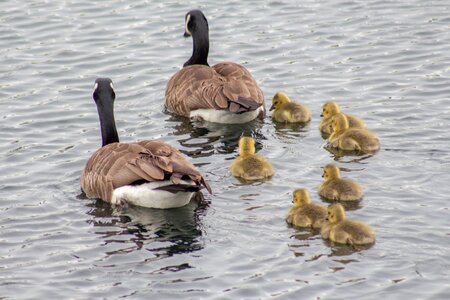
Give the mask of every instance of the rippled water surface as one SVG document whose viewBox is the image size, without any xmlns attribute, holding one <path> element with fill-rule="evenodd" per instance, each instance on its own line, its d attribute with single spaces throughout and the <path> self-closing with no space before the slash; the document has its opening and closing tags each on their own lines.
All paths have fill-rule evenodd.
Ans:
<svg viewBox="0 0 450 300">
<path fill-rule="evenodd" d="M 447 1 L 291 1 L 119 1 L 3 1 L 0 6 L 0 299 L 97 299 L 101 298 L 162 299 L 292 299 L 450 299 L 449 187 L 450 177 L 450 7 Z M 93 82 L 98 75 L 112 77 L 116 90 L 116 118 L 122 142 L 159 138 L 184 151 L 203 172 L 213 188 L 213 195 L 204 195 L 211 205 L 199 208 L 193 203 L 180 209 L 166 210 L 115 207 L 82 196 L 78 179 L 88 157 L 101 145 L 98 118 L 92 95 Z M 182 38 L 185 12 L 200 7 L 209 19 L 211 44 L 210 63 L 229 60 L 244 64 L 252 73 L 264 91 L 267 106 L 276 91 L 282 90 L 311 108 L 314 120 L 306 127 L 273 125 L 270 117 L 242 126 L 200 126 L 163 112 L 165 84 L 190 56 L 192 40 Z M 322 202 L 316 192 L 321 180 L 321 166 L 333 161 L 345 170 L 344 176 L 357 180 L 365 188 L 365 197 L 358 206 L 349 208 L 348 216 L 369 223 L 377 233 L 377 242 L 366 250 L 332 245 L 313 232 L 286 226 L 284 217 L 291 204 L 292 190 L 297 187 L 309 188 L 314 202 Z M 331 99 L 338 101 L 346 112 L 361 116 L 380 137 L 382 149 L 373 156 L 341 156 L 327 151 L 317 128 L 322 104 Z M 259 153 L 271 159 L 277 172 L 270 182 L 244 184 L 229 175 L 228 166 L 237 153 L 237 138 L 243 133 L 255 135 Z"/>
</svg>

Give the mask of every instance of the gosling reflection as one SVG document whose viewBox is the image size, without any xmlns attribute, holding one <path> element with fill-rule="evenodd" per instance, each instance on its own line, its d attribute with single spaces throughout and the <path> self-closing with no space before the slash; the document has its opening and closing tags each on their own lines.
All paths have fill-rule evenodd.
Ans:
<svg viewBox="0 0 450 300">
<path fill-rule="evenodd" d="M 261 133 L 263 122 L 259 118 L 244 124 L 222 124 L 206 122 L 195 122 L 188 119 L 172 115 L 165 121 L 169 126 L 174 129 L 173 135 L 178 136 L 183 136 L 177 141 L 185 148 L 182 152 L 191 157 L 206 157 L 218 153 L 229 154 L 234 152 L 238 146 L 239 138 L 243 135 L 249 136 L 253 135 L 258 140 L 266 138 Z"/>
<path fill-rule="evenodd" d="M 94 217 L 87 222 L 96 227 L 96 232 L 104 241 L 105 245 L 111 245 L 114 250 L 105 252 L 109 255 L 129 253 L 138 250 L 145 249 L 152 252 L 156 259 L 172 256 L 176 254 L 191 252 L 202 249 L 203 245 L 200 239 L 202 232 L 199 218 L 204 213 L 205 207 L 202 197 L 192 201 L 188 205 L 178 208 L 164 210 L 131 206 L 127 208 L 115 207 L 101 201 L 91 202 L 88 206 L 93 208 L 87 214 Z M 118 244 L 124 245 L 117 250 Z M 196 197 L 201 197 L 201 194 L 197 194 Z"/>
</svg>

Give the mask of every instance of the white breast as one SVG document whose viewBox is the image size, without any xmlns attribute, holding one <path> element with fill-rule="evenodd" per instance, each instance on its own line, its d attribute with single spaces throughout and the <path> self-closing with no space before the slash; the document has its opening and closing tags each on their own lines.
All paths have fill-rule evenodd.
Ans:
<svg viewBox="0 0 450 300">
<path fill-rule="evenodd" d="M 226 124 L 240 124 L 249 122 L 253 120 L 258 117 L 259 113 L 263 110 L 262 106 L 257 109 L 249 112 L 237 114 L 231 112 L 227 110 L 207 109 L 202 109 L 192 110 L 189 117 L 194 118 L 198 117 L 206 121 L 211 122 Z"/>
<path fill-rule="evenodd" d="M 120 205 L 124 202 L 138 206 L 163 209 L 181 207 L 188 204 L 193 196 L 195 192 L 182 192 L 172 193 L 162 190 L 154 190 L 156 188 L 173 184 L 169 181 L 159 181 L 155 182 L 151 182 L 138 185 L 127 185 L 118 188 L 113 191 L 112 204 Z M 195 183 L 191 181 L 183 181 L 182 179 L 181 183 L 195 185 Z"/>
</svg>

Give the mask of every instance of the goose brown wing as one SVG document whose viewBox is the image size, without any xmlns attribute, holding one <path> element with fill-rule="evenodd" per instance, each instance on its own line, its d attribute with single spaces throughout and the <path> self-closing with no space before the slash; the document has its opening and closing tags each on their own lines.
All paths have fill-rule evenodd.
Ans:
<svg viewBox="0 0 450 300">
<path fill-rule="evenodd" d="M 149 181 L 155 181 L 164 180 L 167 175 L 179 178 L 187 176 L 199 185 L 203 185 L 210 191 L 209 186 L 201 175 L 191 163 L 176 149 L 160 141 L 155 140 L 129 144 L 121 143 L 114 143 L 105 146 L 96 151 L 88 161 L 86 166 L 80 179 L 82 189 L 89 198 L 100 198 L 109 202 L 111 201 L 112 193 L 114 189 L 140 180 Z M 182 168 L 177 166 L 182 164 Z"/>
<path fill-rule="evenodd" d="M 169 81 L 166 90 L 166 107 L 171 111 L 183 116 L 189 117 L 191 110 L 204 108 L 209 109 L 227 109 L 234 113 L 239 113 L 254 110 L 264 104 L 263 94 L 256 82 L 248 71 L 243 67 L 237 64 L 227 62 L 218 64 L 212 67 L 200 65 L 194 65 L 186 67 L 177 72 Z"/>
</svg>

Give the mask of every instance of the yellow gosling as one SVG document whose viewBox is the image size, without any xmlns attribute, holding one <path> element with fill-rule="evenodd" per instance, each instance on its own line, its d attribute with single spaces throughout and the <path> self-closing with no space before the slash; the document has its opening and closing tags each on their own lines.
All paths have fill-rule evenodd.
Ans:
<svg viewBox="0 0 450 300">
<path fill-rule="evenodd" d="M 330 164 L 323 167 L 323 176 L 324 180 L 319 188 L 319 195 L 329 200 L 340 201 L 354 201 L 362 199 L 363 193 L 361 186 L 356 182 L 352 180 L 348 179 L 341 178 L 340 173 L 340 169 L 334 165 Z"/>
<path fill-rule="evenodd" d="M 337 114 L 341 112 L 339 105 L 333 101 L 329 101 L 324 104 L 322 108 L 322 112 L 321 117 L 323 117 L 319 125 L 319 128 L 322 133 L 328 134 L 332 134 L 331 123 L 332 117 Z M 347 114 L 343 114 L 347 117 L 349 124 L 349 128 L 358 128 L 367 129 L 367 126 L 363 120 L 355 116 Z"/>
<path fill-rule="evenodd" d="M 340 113 L 332 117 L 332 133 L 328 139 L 328 142 L 331 147 L 338 148 L 347 151 L 352 151 L 371 152 L 379 150 L 380 146 L 379 140 L 377 136 L 372 132 L 368 130 L 364 129 L 356 128 L 349 128 L 349 125 L 347 117 L 344 114 Z"/>
<path fill-rule="evenodd" d="M 272 166 L 270 162 L 265 158 L 255 153 L 255 140 L 250 137 L 242 137 L 239 141 L 239 155 L 232 163 L 230 169 L 231 174 L 236 177 L 251 181 L 258 180 L 264 180 L 269 178 L 274 175 L 274 171 Z"/>
<path fill-rule="evenodd" d="M 321 234 L 324 239 L 328 239 L 337 243 L 355 245 L 365 245 L 375 243 L 375 232 L 370 226 L 358 221 L 346 219 L 345 211 L 342 205 L 338 203 L 336 203 L 329 206 L 327 212 L 327 222 L 321 227 Z"/>
<path fill-rule="evenodd" d="M 295 226 L 302 227 L 321 228 L 324 223 L 325 223 L 327 214 L 327 210 L 326 206 L 311 203 L 309 191 L 306 189 L 302 188 L 300 189 L 296 189 L 293 194 L 293 202 L 294 206 L 290 209 L 286 218 L 286 222 Z"/>
<path fill-rule="evenodd" d="M 311 121 L 311 113 L 309 109 L 304 105 L 295 102 L 291 102 L 287 94 L 283 92 L 277 92 L 274 96 L 272 100 L 272 105 L 270 111 L 274 110 L 271 118 L 275 121 L 285 123 L 305 123 Z"/>
</svg>

